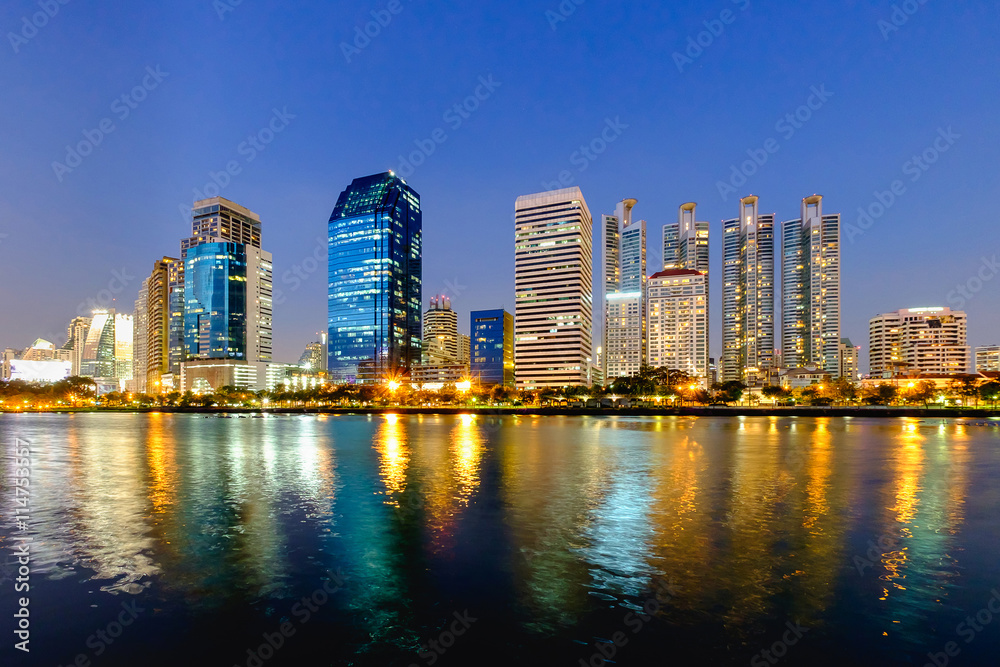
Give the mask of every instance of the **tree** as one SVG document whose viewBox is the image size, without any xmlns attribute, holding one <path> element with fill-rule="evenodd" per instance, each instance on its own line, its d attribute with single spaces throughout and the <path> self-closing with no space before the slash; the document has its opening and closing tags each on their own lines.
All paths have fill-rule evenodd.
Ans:
<svg viewBox="0 0 1000 667">
<path fill-rule="evenodd" d="M 880 383 L 879 385 L 866 387 L 863 393 L 863 399 L 867 404 L 884 406 L 891 405 L 898 395 L 898 388 L 892 384 L 884 383 Z"/>
<path fill-rule="evenodd" d="M 728 382 L 713 385 L 712 389 L 716 392 L 715 396 L 716 400 L 720 401 L 727 404 L 737 402 L 741 399 L 746 388 L 744 384 L 738 381 L 726 381 Z"/>
<path fill-rule="evenodd" d="M 952 395 L 956 395 L 966 399 L 973 398 L 978 402 L 979 394 L 977 386 L 980 378 L 975 375 L 964 374 L 958 376 L 949 384 L 949 390 Z M 968 402 L 963 399 L 963 403 Z"/>
<path fill-rule="evenodd" d="M 998 401 L 1000 401 L 1000 382 L 994 380 L 985 383 L 979 387 L 979 396 L 982 400 L 991 404 L 995 410 Z"/>
<path fill-rule="evenodd" d="M 846 403 L 854 402 L 858 397 L 858 387 L 849 379 L 844 376 L 832 382 L 830 389 L 831 396 L 837 400 Z"/>
<path fill-rule="evenodd" d="M 782 399 L 790 396 L 790 391 L 781 386 L 769 385 L 762 388 L 762 395 L 769 398 L 776 399 Z"/>
</svg>

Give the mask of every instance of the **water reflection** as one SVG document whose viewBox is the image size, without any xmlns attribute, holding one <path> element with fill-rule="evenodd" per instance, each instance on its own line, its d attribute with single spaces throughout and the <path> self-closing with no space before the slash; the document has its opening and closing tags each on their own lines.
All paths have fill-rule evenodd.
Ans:
<svg viewBox="0 0 1000 667">
<path fill-rule="evenodd" d="M 970 536 L 969 516 L 985 516 L 992 535 L 997 521 L 983 505 L 990 496 L 974 486 L 997 481 L 977 471 L 1000 469 L 1000 435 L 993 430 L 914 420 L 621 418 L 435 416 L 307 417 L 225 420 L 173 415 L 80 415 L 70 418 L 28 417 L 0 420 L 0 435 L 24 437 L 37 443 L 33 503 L 36 574 L 57 586 L 88 586 L 110 594 L 155 597 L 173 620 L 195 611 L 287 601 L 312 590 L 325 571 L 342 568 L 350 582 L 339 600 L 367 649 L 391 647 L 403 652 L 416 650 L 458 602 L 441 598 L 474 582 L 528 643 L 555 636 L 586 644 L 595 638 L 585 627 L 603 614 L 639 609 L 650 591 L 668 581 L 678 592 L 659 614 L 670 626 L 695 631 L 711 624 L 732 647 L 753 645 L 776 619 L 792 619 L 834 638 L 844 619 L 860 614 L 868 628 L 916 656 L 972 581 L 1000 581 L 982 526 Z M 857 569 L 871 541 L 885 545 L 872 551 L 870 568 Z M 81 625 L 98 627 L 82 608 Z M 7 480 L 9 461 L 0 458 L 0 471 Z"/>
</svg>

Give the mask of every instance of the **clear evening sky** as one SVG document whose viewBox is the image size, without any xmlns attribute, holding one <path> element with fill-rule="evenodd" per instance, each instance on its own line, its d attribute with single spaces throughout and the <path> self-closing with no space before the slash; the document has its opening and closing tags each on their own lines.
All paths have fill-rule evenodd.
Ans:
<svg viewBox="0 0 1000 667">
<path fill-rule="evenodd" d="M 581 187 L 596 220 L 626 196 L 640 200 L 634 213 L 650 222 L 650 273 L 660 268 L 659 230 L 686 200 L 699 202 L 699 218 L 712 222 L 712 352 L 721 351 L 721 219 L 736 216 L 738 196 L 760 195 L 761 209 L 783 220 L 798 217 L 801 197 L 822 193 L 826 213 L 843 212 L 843 334 L 867 348 L 867 320 L 879 312 L 919 306 L 963 306 L 970 314 L 970 345 L 1000 343 L 1000 239 L 995 198 L 998 194 L 1000 10 L 996 4 L 929 1 L 766 2 L 755 0 L 601 2 L 594 0 L 485 3 L 358 0 L 316 3 L 245 0 L 97 3 L 80 0 L 7 0 L 0 10 L 0 347 L 23 347 L 39 336 L 65 341 L 65 326 L 81 305 L 116 295 L 115 306 L 130 313 L 141 281 L 158 257 L 176 255 L 191 226 L 180 210 L 217 177 L 220 194 L 262 215 L 264 247 L 275 255 L 275 285 L 284 295 L 275 311 L 275 359 L 292 362 L 326 324 L 325 229 L 339 192 L 355 177 L 402 167 L 399 158 L 423 150 L 423 165 L 403 172 L 422 198 L 424 214 L 424 296 L 449 293 L 467 332 L 469 310 L 504 306 L 513 313 L 513 207 L 516 196 L 554 187 L 560 176 Z M 754 154 L 764 164 L 724 199 L 719 187 Z M 859 226 L 859 207 L 879 214 Z"/>
</svg>

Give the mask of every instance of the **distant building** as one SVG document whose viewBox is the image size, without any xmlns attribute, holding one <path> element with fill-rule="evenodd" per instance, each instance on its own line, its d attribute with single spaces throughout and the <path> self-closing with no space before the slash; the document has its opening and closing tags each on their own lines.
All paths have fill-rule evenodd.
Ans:
<svg viewBox="0 0 1000 667">
<path fill-rule="evenodd" d="M 593 361 L 592 340 L 593 312 L 592 261 L 592 218 L 580 188 L 573 188 L 522 196 L 516 200 L 515 229 L 515 344 L 516 384 L 518 388 L 530 390 L 589 384 L 591 375 L 589 369 Z"/>
<path fill-rule="evenodd" d="M 491 310 L 475 311 L 471 312 L 471 359 L 470 374 L 481 386 L 500 385 L 513 388 L 515 380 L 514 349 L 514 317 L 502 309 Z"/>
<path fill-rule="evenodd" d="M 82 365 L 85 342 L 92 323 L 92 318 L 88 317 L 76 317 L 70 323 L 67 334 L 68 338 L 65 348 L 71 351 L 71 374 L 74 376 L 80 376 L 82 371 Z"/>
<path fill-rule="evenodd" d="M 423 365 L 450 363 L 461 363 L 461 357 L 457 314 L 451 307 L 451 302 L 449 297 L 432 297 L 429 309 L 424 313 L 423 332 L 423 348 L 422 361 Z"/>
<path fill-rule="evenodd" d="M 471 365 L 471 336 L 464 334 L 459 334 L 459 362 L 466 365 Z"/>
<path fill-rule="evenodd" d="M 750 196 L 742 199 L 738 218 L 723 221 L 723 352 L 721 374 L 721 381 L 740 381 L 750 386 L 761 385 L 767 370 L 775 366 L 775 214 L 760 215 L 758 197 Z"/>
<path fill-rule="evenodd" d="M 840 214 L 823 215 L 822 196 L 815 195 L 802 200 L 800 219 L 782 222 L 782 356 L 781 365 L 789 367 L 814 366 L 825 370 L 832 375 L 840 373 L 841 316 L 840 233 Z"/>
<path fill-rule="evenodd" d="M 244 359 L 220 358 L 208 358 L 204 359 L 192 359 L 181 364 L 179 391 L 183 393 L 191 391 L 197 394 L 211 393 L 223 387 L 231 387 L 253 391 L 258 391 L 266 389 L 267 368 L 268 364 L 263 362 L 249 362 Z"/>
<path fill-rule="evenodd" d="M 648 299 L 648 365 L 657 368 L 663 367 L 673 370 L 680 370 L 699 379 L 707 386 L 710 380 L 709 361 L 707 275 L 696 270 L 666 270 L 650 276 L 647 289 Z"/>
<path fill-rule="evenodd" d="M 906 309 L 879 315 L 870 321 L 869 341 L 870 345 L 870 372 L 872 376 L 893 377 L 899 374 L 909 375 L 922 374 L 963 374 L 969 371 L 971 350 L 967 343 L 967 314 L 948 307 Z"/>
<path fill-rule="evenodd" d="M 708 275 L 709 269 L 709 223 L 696 220 L 696 203 L 686 203 L 680 206 L 678 214 L 678 222 L 664 225 L 662 232 L 663 244 L 663 270 L 694 270 Z"/>
<path fill-rule="evenodd" d="M 846 378 L 856 383 L 860 376 L 859 353 L 859 348 L 853 345 L 849 338 L 842 338 L 839 347 L 838 378 Z"/>
<path fill-rule="evenodd" d="M 298 362 L 298 367 L 311 373 L 318 374 L 326 374 L 327 370 L 327 334 L 320 334 L 321 340 L 308 343 Z"/>
<path fill-rule="evenodd" d="M 450 363 L 439 363 L 415 366 L 411 378 L 411 384 L 425 389 L 434 390 L 439 389 L 447 385 L 455 385 L 461 382 L 469 380 L 469 366 L 456 362 Z"/>
<path fill-rule="evenodd" d="M 406 375 L 421 361 L 422 249 L 422 214 L 419 194 L 392 172 L 355 179 L 341 194 L 328 223 L 329 251 L 328 331 L 329 337 L 329 373 L 333 382 L 378 383 L 389 375 Z"/>
<path fill-rule="evenodd" d="M 119 314 L 114 309 L 95 311 L 83 347 L 80 375 L 101 381 L 108 385 L 118 384 L 120 389 L 132 379 L 133 365 L 132 351 L 133 339 L 133 315 Z"/>
<path fill-rule="evenodd" d="M 822 386 L 824 382 L 831 382 L 831 374 L 824 369 L 813 367 L 808 368 L 794 368 L 782 370 L 779 375 L 779 382 L 780 386 L 786 389 L 797 389 L 804 388 L 815 385 Z"/>
<path fill-rule="evenodd" d="M 975 370 L 980 373 L 987 372 L 1000 372 L 1000 345 L 993 345 L 989 346 L 981 346 L 975 348 Z"/>
<path fill-rule="evenodd" d="M 711 386 L 718 383 L 719 379 L 718 374 L 718 367 L 715 358 L 709 358 L 709 386 Z"/>
<path fill-rule="evenodd" d="M 611 217 L 619 222 L 617 233 L 619 247 L 617 253 L 605 258 L 605 275 L 618 275 L 617 282 L 607 283 L 604 307 L 604 372 L 606 382 L 612 382 L 615 378 L 632 376 L 639 372 L 646 359 L 646 220 L 632 221 L 632 210 L 638 201 L 634 199 L 626 199 L 618 204 L 615 216 L 603 216 L 606 224 Z M 617 260 L 618 266 L 608 266 Z"/>
</svg>

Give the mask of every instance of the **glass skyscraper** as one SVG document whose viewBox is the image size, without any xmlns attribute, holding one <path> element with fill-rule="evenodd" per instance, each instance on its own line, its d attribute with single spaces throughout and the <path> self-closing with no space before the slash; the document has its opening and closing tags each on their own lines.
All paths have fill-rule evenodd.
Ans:
<svg viewBox="0 0 1000 667">
<path fill-rule="evenodd" d="M 515 378 L 514 357 L 514 320 L 511 314 L 502 309 L 496 310 L 474 311 L 471 314 L 471 376 L 484 386 L 495 385 L 513 387 Z"/>
<path fill-rule="evenodd" d="M 185 307 L 184 312 L 184 329 L 185 355 L 187 359 L 247 359 L 247 246 L 235 243 L 206 243 L 188 248 L 185 261 L 184 282 Z"/>
<path fill-rule="evenodd" d="M 356 179 L 341 193 L 328 225 L 329 258 L 328 291 L 329 371 L 333 382 L 372 383 L 391 375 L 405 375 L 421 360 L 422 246 L 422 217 L 419 195 L 394 173 L 388 172 Z"/>
</svg>

